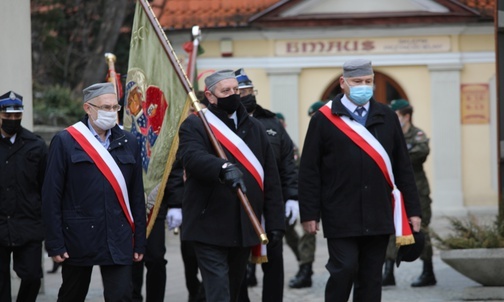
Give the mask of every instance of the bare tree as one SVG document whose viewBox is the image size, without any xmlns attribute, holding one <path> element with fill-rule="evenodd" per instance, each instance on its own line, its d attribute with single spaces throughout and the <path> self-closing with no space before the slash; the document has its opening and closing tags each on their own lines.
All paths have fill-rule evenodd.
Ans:
<svg viewBox="0 0 504 302">
<path fill-rule="evenodd" d="M 105 80 L 106 66 L 103 56 L 104 52 L 113 52 L 116 48 L 119 36 L 123 27 L 127 28 L 131 26 L 126 20 L 128 16 L 133 14 L 135 2 L 131 0 L 32 0 L 32 30 L 33 68 L 34 82 L 43 85 L 52 85 L 59 84 L 70 88 L 75 91 L 79 91 L 86 85 Z"/>
</svg>

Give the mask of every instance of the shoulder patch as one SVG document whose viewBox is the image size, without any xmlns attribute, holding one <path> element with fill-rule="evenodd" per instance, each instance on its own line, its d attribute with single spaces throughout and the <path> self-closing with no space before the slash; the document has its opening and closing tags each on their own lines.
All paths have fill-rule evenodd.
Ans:
<svg viewBox="0 0 504 302">
<path fill-rule="evenodd" d="M 277 135 L 277 131 L 276 131 L 273 129 L 267 129 L 266 131 L 267 135 L 271 136 L 275 136 Z"/>
</svg>

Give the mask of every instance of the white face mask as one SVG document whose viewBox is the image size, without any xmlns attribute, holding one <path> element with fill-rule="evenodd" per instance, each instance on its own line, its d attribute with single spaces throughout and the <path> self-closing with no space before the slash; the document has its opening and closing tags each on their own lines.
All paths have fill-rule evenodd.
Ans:
<svg viewBox="0 0 504 302">
<path fill-rule="evenodd" d="M 111 111 L 97 110 L 97 119 L 93 120 L 95 125 L 101 129 L 106 131 L 112 128 L 116 125 L 117 117 L 117 112 L 113 111 Z"/>
</svg>

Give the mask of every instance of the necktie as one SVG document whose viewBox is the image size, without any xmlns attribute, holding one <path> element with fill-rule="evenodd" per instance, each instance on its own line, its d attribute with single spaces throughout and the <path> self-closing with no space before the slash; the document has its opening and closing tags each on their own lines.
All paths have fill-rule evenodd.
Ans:
<svg viewBox="0 0 504 302">
<path fill-rule="evenodd" d="M 359 116 L 363 116 L 363 113 L 366 109 L 363 107 L 359 107 L 355 109 L 355 111 Z"/>
</svg>

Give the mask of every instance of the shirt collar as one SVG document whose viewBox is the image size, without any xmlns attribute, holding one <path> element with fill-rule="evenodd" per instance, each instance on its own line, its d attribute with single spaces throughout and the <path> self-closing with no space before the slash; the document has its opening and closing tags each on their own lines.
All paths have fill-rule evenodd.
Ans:
<svg viewBox="0 0 504 302">
<path fill-rule="evenodd" d="M 345 93 L 341 99 L 341 103 L 351 112 L 355 112 L 356 108 L 359 107 L 364 107 L 366 110 L 366 112 L 369 112 L 369 107 L 370 102 L 369 101 L 363 106 L 358 106 L 352 102 L 347 98 L 346 94 Z"/>
<path fill-rule="evenodd" d="M 88 118 L 88 127 L 95 138 L 96 137 L 102 144 L 108 142 L 111 134 L 111 129 L 107 130 L 105 137 L 105 141 L 101 141 L 100 137 L 90 123 L 90 121 Z"/>
<path fill-rule="evenodd" d="M 233 119 L 236 129 L 237 127 L 237 113 L 236 111 L 228 118 Z"/>
<path fill-rule="evenodd" d="M 14 135 L 10 137 L 10 141 L 13 145 L 14 144 L 17 134 L 16 132 Z M 6 138 L 7 137 L 2 134 L 1 136 L 2 138 Z"/>
</svg>

